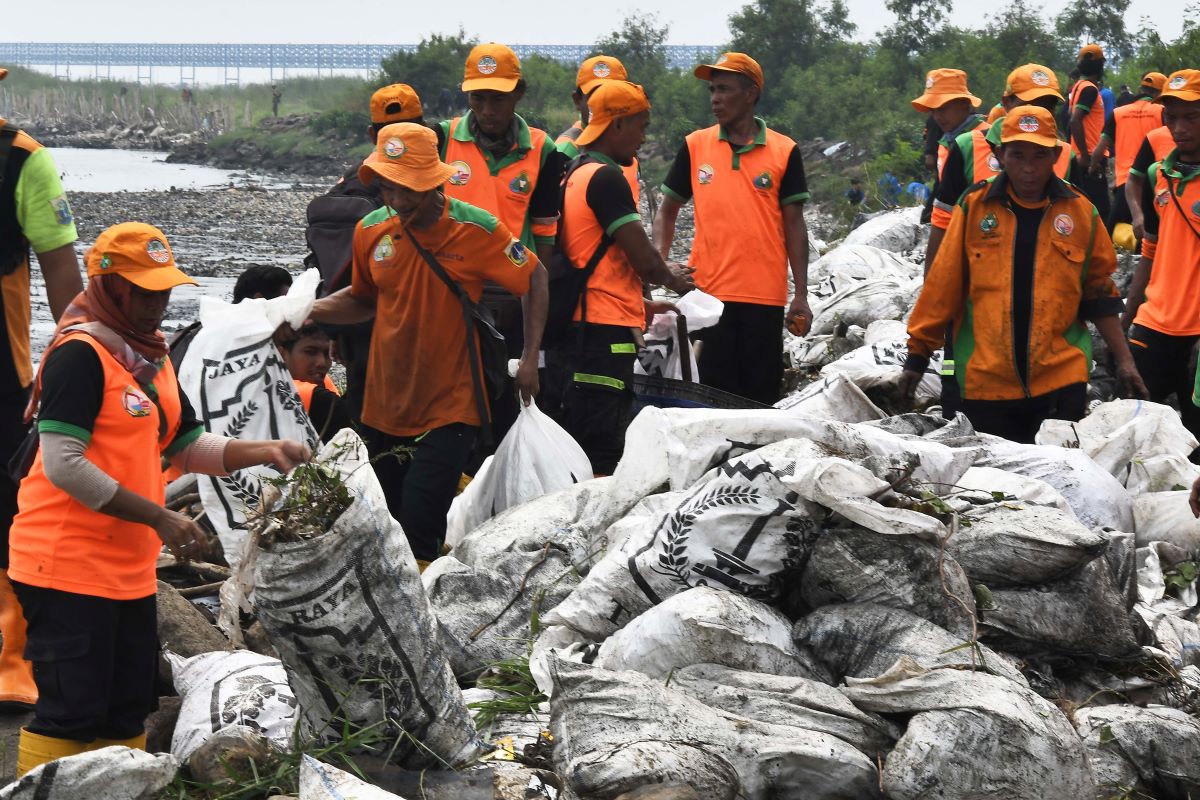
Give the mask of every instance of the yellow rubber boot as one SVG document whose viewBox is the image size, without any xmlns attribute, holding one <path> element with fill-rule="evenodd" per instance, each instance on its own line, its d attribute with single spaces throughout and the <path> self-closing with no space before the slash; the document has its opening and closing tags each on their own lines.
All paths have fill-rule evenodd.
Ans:
<svg viewBox="0 0 1200 800">
<path fill-rule="evenodd" d="M 131 738 L 121 740 L 109 739 L 97 739 L 87 747 L 90 750 L 97 750 L 105 747 L 114 746 L 121 746 L 144 751 L 146 750 L 147 737 L 145 733 L 139 735 Z"/>
<path fill-rule="evenodd" d="M 33 677 L 32 664 L 23 658 L 26 641 L 26 623 L 19 602 L 5 571 L 0 570 L 0 636 L 4 637 L 0 650 L 0 711 L 29 711 L 37 701 L 38 693 Z"/>
<path fill-rule="evenodd" d="M 88 743 L 39 735 L 22 728 L 20 733 L 16 777 L 19 778 L 35 768 L 51 761 L 85 752 L 92 749 L 92 744 Z"/>
</svg>

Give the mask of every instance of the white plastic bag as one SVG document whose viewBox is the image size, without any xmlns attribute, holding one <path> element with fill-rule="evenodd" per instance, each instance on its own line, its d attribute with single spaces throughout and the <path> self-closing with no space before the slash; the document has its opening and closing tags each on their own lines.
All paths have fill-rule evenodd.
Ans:
<svg viewBox="0 0 1200 800">
<path fill-rule="evenodd" d="M 250 728 L 283 750 L 291 750 L 297 714 L 297 701 L 288 683 L 284 667 L 278 659 L 247 651 L 205 653 L 186 660 L 168 652 L 167 658 L 171 662 L 175 687 L 182 700 L 179 718 L 172 737 L 171 753 L 184 762 L 214 734 L 221 730 L 239 725 Z"/>
<path fill-rule="evenodd" d="M 690 345 L 682 347 L 679 340 L 677 320 L 680 314 L 686 318 L 688 333 L 711 327 L 718 322 L 723 311 L 723 302 L 699 290 L 692 290 L 675 302 L 679 314 L 672 311 L 654 316 L 644 335 L 644 347 L 640 348 L 634 366 L 636 374 L 656 376 L 679 380 L 683 379 L 682 354 L 685 350 L 689 359 L 691 379 L 694 383 L 699 381 L 699 372 L 694 353 Z"/>
<path fill-rule="evenodd" d="M 310 756 L 304 754 L 300 767 L 299 800 L 404 800 L 404 798 L 362 780 L 346 772 L 316 760 Z"/>
<path fill-rule="evenodd" d="M 283 322 L 299 329 L 310 312 L 320 277 L 318 270 L 310 269 L 296 279 L 286 296 L 269 300 L 249 299 L 233 304 L 202 296 L 199 315 L 202 327 L 191 344 L 178 376 L 180 386 L 207 431 L 239 439 L 292 439 L 305 442 L 315 451 L 319 445 L 318 437 L 298 396 L 291 375 L 281 360 L 271 337 Z M 198 483 L 203 506 L 222 544 L 227 562 L 235 571 L 245 546 L 247 510 L 258 506 L 262 477 L 278 475 L 272 466 L 255 466 L 224 476 L 202 476 Z"/>
<path fill-rule="evenodd" d="M 535 405 L 522 405 L 518 418 L 500 443 L 493 458 L 454 502 L 448 514 L 447 542 L 453 547 L 482 523 L 509 508 L 570 487 L 593 476 L 591 463 L 580 445 L 561 427 Z"/>
<path fill-rule="evenodd" d="M 180 765 L 178 760 L 170 754 L 154 754 L 119 746 L 110 746 L 39 765 L 21 778 L 0 789 L 0 800 L 124 800 L 156 797 L 177 775 Z"/>
</svg>

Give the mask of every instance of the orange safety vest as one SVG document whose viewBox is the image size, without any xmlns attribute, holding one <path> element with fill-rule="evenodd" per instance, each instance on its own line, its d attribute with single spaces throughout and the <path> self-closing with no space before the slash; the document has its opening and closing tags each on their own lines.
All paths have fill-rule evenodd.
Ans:
<svg viewBox="0 0 1200 800">
<path fill-rule="evenodd" d="M 1069 107 L 1072 117 L 1079 96 L 1085 88 L 1091 87 L 1097 89 L 1097 100 L 1083 120 L 1085 139 L 1089 157 L 1094 152 L 1103 131 L 1105 119 L 1105 102 L 1097 84 L 1090 81 L 1081 79 L 1072 87 L 1069 97 Z M 1077 145 L 1068 128 L 1068 134 L 1072 150 L 1076 155 L 1080 155 Z"/>
<path fill-rule="evenodd" d="M 768 128 L 761 122 L 758 136 L 753 144 L 735 150 L 724 137 L 719 125 L 694 132 L 686 137 L 692 171 L 691 179 L 695 218 L 695 234 L 689 261 L 697 287 L 723 301 L 782 307 L 787 303 L 788 261 L 781 203 L 779 189 L 795 141 Z"/>
<path fill-rule="evenodd" d="M 1172 135 L 1170 131 L 1166 126 L 1162 126 L 1147 133 L 1145 138 L 1150 142 L 1151 146 L 1156 162 L 1162 162 L 1167 156 L 1176 146 Z"/>
<path fill-rule="evenodd" d="M 514 158 L 515 150 L 493 165 L 483 151 L 473 140 L 456 138 L 461 123 L 467 131 L 465 117 L 449 120 L 443 160 L 457 170 L 444 186 L 445 195 L 476 206 L 494 214 L 518 238 L 529 248 L 535 248 L 534 236 L 553 237 L 556 231 L 556 222 L 534 224 L 529 218 L 530 201 L 542 167 L 542 157 L 547 135 L 544 131 L 521 124 L 529 136 L 528 149 Z"/>
<path fill-rule="evenodd" d="M 302 402 L 303 407 L 306 412 L 310 412 L 313 395 L 318 385 L 310 382 L 294 379 L 296 390 Z M 326 374 L 322 387 L 340 397 L 340 393 L 330 377 Z"/>
<path fill-rule="evenodd" d="M 1113 146 L 1115 166 L 1116 185 L 1120 186 L 1126 183 L 1129 170 L 1146 136 L 1153 130 L 1162 126 L 1162 116 L 1163 106 L 1144 99 L 1114 109 L 1115 142 Z"/>
<path fill-rule="evenodd" d="M 937 151 L 937 158 L 936 167 L 938 180 L 940 180 L 948 157 L 949 149 L 946 135 L 939 139 Z M 977 131 L 981 131 L 986 135 L 991 125 L 985 120 L 981 120 L 975 127 L 967 129 L 972 132 Z M 952 142 L 961 135 L 961 133 L 956 136 L 948 140 Z"/>
<path fill-rule="evenodd" d="M 10 531 L 10 577 L 15 581 L 40 587 L 116 600 L 140 599 L 156 594 L 156 561 L 163 544 L 151 526 L 125 521 L 86 507 L 48 480 L 39 451 L 28 475 L 20 484 L 17 515 Z M 181 418 L 180 391 L 169 359 L 152 381 L 159 401 L 151 400 L 128 371 L 100 344 L 84 333 L 68 333 L 64 340 L 80 339 L 94 348 L 105 372 L 102 400 L 84 456 L 127 490 L 161 506 L 166 492 L 159 458 L 177 436 Z M 166 424 L 160 437 L 160 414 L 165 414 Z"/>
<path fill-rule="evenodd" d="M 614 242 L 597 265 L 587 284 L 587 323 L 642 328 L 645 323 L 645 307 L 642 292 L 642 282 L 623 249 Z M 587 201 L 587 189 L 596 172 L 608 165 L 601 160 L 578 167 L 568 179 L 565 191 L 563 212 L 567 240 L 562 243 L 564 252 L 573 265 L 582 269 L 599 246 L 605 233 Z M 581 320 L 582 300 L 572 319 Z"/>
</svg>

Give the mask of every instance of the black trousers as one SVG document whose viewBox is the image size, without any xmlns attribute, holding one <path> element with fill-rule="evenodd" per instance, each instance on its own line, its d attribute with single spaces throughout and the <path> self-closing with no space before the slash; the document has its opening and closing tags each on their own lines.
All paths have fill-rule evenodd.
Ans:
<svg viewBox="0 0 1200 800">
<path fill-rule="evenodd" d="M 1192 402 L 1196 368 L 1193 351 L 1200 340 L 1200 336 L 1172 336 L 1138 325 L 1132 325 L 1128 333 L 1129 345 L 1135 363 L 1149 393 L 1149 399 L 1153 402 L 1164 403 L 1171 395 L 1175 395 L 1184 426 L 1194 435 L 1200 437 L 1200 410 Z"/>
<path fill-rule="evenodd" d="M 33 663 L 33 672 L 39 695 L 33 720 L 27 726 L 31 732 L 56 738 L 90 742 L 98 738 L 122 740 L 142 734 L 146 716 L 157 708 L 158 645 L 155 596 L 121 601 L 13 583 L 28 625 L 25 657 Z"/>
<path fill-rule="evenodd" d="M 336 343 L 339 359 L 344 363 L 346 371 L 346 390 L 342 397 L 343 407 L 357 426 L 361 423 L 361 414 L 365 393 L 370 347 L 373 329 L 372 323 L 348 327 L 337 334 Z"/>
<path fill-rule="evenodd" d="M 1099 174 L 1085 173 L 1079 180 L 1078 188 L 1084 193 L 1097 209 L 1101 220 L 1107 221 L 1110 213 L 1110 191 L 1108 186 L 1107 177 L 1104 173 Z"/>
<path fill-rule="evenodd" d="M 960 407 L 977 431 L 999 436 L 1018 443 L 1032 444 L 1041 424 L 1049 418 L 1076 421 L 1082 418 L 1086 411 L 1086 382 L 1070 385 L 1046 394 L 1019 400 L 989 401 L 964 399 L 960 401 Z"/>
<path fill-rule="evenodd" d="M 783 347 L 782 338 L 785 310 L 781 307 L 726 301 L 720 321 L 715 326 L 698 332 L 695 338 L 703 343 L 697 361 L 701 382 L 708 386 L 768 405 L 774 404 L 780 399 L 783 371 Z"/>
<path fill-rule="evenodd" d="M 612 475 L 623 453 L 625 433 L 632 416 L 634 364 L 636 360 L 636 342 L 630 327 L 590 324 L 584 326 L 582 342 L 577 344 L 578 329 L 573 329 L 568 338 L 574 351 L 567 351 L 567 360 L 570 383 L 565 396 L 564 427 L 576 440 L 587 454 L 595 474 Z"/>
<path fill-rule="evenodd" d="M 29 426 L 22 421 L 28 398 L 28 392 L 24 390 L 0 394 L 0 569 L 7 570 L 9 562 L 9 532 L 17 511 L 17 498 L 18 484 L 9 477 L 7 469 L 9 461 L 20 447 L 28 432 Z"/>
<path fill-rule="evenodd" d="M 402 525 L 416 560 L 434 561 L 440 554 L 446 531 L 446 517 L 474 444 L 479 428 L 456 422 L 415 437 L 397 437 L 366 427 L 364 439 L 376 473 L 385 495 L 390 513 Z"/>
<path fill-rule="evenodd" d="M 1125 191 L 1126 187 L 1124 183 L 1114 188 L 1112 205 L 1106 223 L 1110 234 L 1118 223 L 1132 223 L 1131 211 L 1127 200 Z"/>
</svg>

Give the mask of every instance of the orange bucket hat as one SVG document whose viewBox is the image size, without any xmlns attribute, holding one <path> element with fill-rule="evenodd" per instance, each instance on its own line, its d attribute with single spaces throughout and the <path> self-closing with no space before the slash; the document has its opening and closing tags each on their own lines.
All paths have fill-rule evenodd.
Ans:
<svg viewBox="0 0 1200 800">
<path fill-rule="evenodd" d="M 382 87 L 373 93 L 370 100 L 370 113 L 372 123 L 377 125 L 390 123 L 416 120 L 424 116 L 420 99 L 415 90 L 407 84 L 398 83 Z"/>
<path fill-rule="evenodd" d="M 983 101 L 969 92 L 967 81 L 967 73 L 961 70 L 944 68 L 931 70 L 927 75 L 924 94 L 910 102 L 917 112 L 927 113 L 957 99 L 969 99 L 974 107 L 978 107 Z"/>
<path fill-rule="evenodd" d="M 85 256 L 88 277 L 117 274 L 141 288 L 150 291 L 165 291 L 184 284 L 199 285 L 196 281 L 180 270 L 176 264 L 164 233 L 156 227 L 142 222 L 127 222 L 113 225 L 101 233 Z"/>
<path fill-rule="evenodd" d="M 464 77 L 461 88 L 464 93 L 479 90 L 492 90 L 506 93 L 514 91 L 521 77 L 521 69 L 519 60 L 513 50 L 503 44 L 489 43 L 478 45 L 472 49 L 465 62 Z"/>
<path fill-rule="evenodd" d="M 577 75 L 577 87 L 584 95 L 588 95 L 602 83 L 609 80 L 627 81 L 628 77 L 626 69 L 618 58 L 605 55 L 598 55 L 587 59 L 582 63 Z"/>
<path fill-rule="evenodd" d="M 615 119 L 636 115 L 652 108 L 642 86 L 626 81 L 607 81 L 600 84 L 588 100 L 589 118 L 588 124 L 577 138 L 576 145 L 585 146 L 597 140 Z"/>
<path fill-rule="evenodd" d="M 1045 108 L 1025 105 L 1013 108 L 1005 117 L 1001 129 L 1001 142 L 1006 143 L 1018 141 L 1025 141 L 1045 147 L 1056 147 L 1062 144 L 1057 137 L 1057 128 L 1053 114 Z"/>
<path fill-rule="evenodd" d="M 444 184 L 456 170 L 439 159 L 436 135 L 431 129 L 419 124 L 405 122 L 389 124 L 379 131 L 376 148 L 364 161 L 358 171 L 359 180 L 368 185 L 378 176 L 390 182 L 418 192 L 430 191 Z"/>
</svg>

